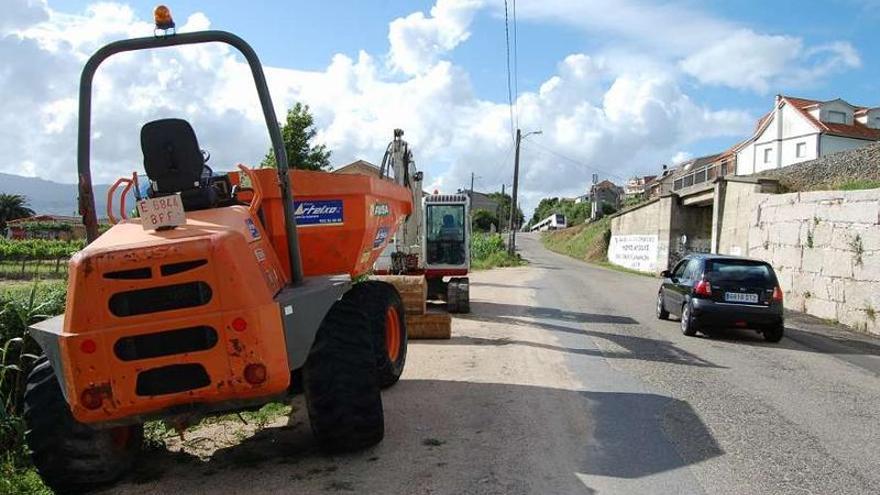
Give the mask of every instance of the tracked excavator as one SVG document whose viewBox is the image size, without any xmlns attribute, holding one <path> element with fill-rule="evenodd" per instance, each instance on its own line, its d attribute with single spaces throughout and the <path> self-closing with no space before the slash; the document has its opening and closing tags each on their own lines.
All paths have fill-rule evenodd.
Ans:
<svg viewBox="0 0 880 495">
<path fill-rule="evenodd" d="M 413 210 L 376 263 L 375 273 L 398 276 L 382 279 L 395 284 L 401 292 L 410 292 L 406 287 L 419 286 L 418 278 L 424 278 L 426 300 L 443 302 L 449 313 L 466 313 L 470 311 L 469 296 L 470 242 L 471 234 L 469 197 L 463 194 L 424 193 L 422 189 L 423 172 L 417 171 L 410 146 L 403 138 L 404 131 L 396 129 L 392 140 L 387 147 L 380 169 L 380 176 L 389 178 L 406 187 L 412 192 Z"/>
</svg>

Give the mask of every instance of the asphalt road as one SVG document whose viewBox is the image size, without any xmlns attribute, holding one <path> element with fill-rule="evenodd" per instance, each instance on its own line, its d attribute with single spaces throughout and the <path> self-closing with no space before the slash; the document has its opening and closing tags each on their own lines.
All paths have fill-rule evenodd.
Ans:
<svg viewBox="0 0 880 495">
<path fill-rule="evenodd" d="M 472 274 L 472 314 L 454 319 L 452 340 L 411 342 L 404 379 L 383 394 L 387 434 L 382 444 L 357 454 L 329 457 L 320 455 L 309 432 L 301 399 L 294 402 L 295 414 L 259 431 L 228 423 L 188 432 L 186 441 L 146 453 L 136 474 L 107 493 L 147 494 L 212 493 L 551 494 L 559 493 L 642 494 L 702 493 L 741 494 L 880 494 L 880 382 L 880 345 L 869 339 L 852 346 L 844 334 L 831 339 L 795 330 L 779 344 L 766 344 L 758 334 L 738 330 L 715 338 L 682 336 L 675 321 L 658 321 L 653 314 L 658 280 L 594 267 L 544 250 L 535 236 L 520 236 L 521 253 L 531 262 L 528 266 Z"/>
<path fill-rule="evenodd" d="M 601 493 L 760 493 L 859 494 L 880 493 L 880 346 L 862 340 L 848 346 L 845 338 L 826 339 L 792 328 L 780 344 L 767 344 L 758 333 L 735 330 L 714 338 L 682 336 L 675 321 L 665 322 L 655 318 L 654 309 L 658 280 L 593 267 L 543 249 L 535 236 L 522 236 L 520 250 L 540 273 L 533 282 L 537 305 L 515 310 L 538 318 L 540 327 L 555 334 L 561 351 L 566 353 L 568 368 L 578 377 L 595 426 L 586 440 L 580 475 L 586 486 Z"/>
</svg>

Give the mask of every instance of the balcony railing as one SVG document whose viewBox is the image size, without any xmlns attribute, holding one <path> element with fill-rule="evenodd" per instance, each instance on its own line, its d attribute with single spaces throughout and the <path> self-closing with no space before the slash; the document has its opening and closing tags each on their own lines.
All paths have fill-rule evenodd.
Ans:
<svg viewBox="0 0 880 495">
<path fill-rule="evenodd" d="M 724 176 L 733 172 L 735 168 L 735 162 L 732 160 L 721 160 L 700 167 L 690 171 L 674 180 L 673 185 L 673 191 L 676 191 L 703 183 L 712 182 L 715 178 Z"/>
</svg>

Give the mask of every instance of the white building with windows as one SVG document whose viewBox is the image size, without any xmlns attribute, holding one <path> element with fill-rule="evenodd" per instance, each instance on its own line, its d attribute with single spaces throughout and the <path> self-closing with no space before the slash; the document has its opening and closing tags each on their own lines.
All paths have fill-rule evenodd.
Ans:
<svg viewBox="0 0 880 495">
<path fill-rule="evenodd" d="M 758 121 L 753 136 L 732 149 L 736 154 L 736 175 L 748 175 L 822 157 L 832 153 L 861 147 L 880 140 L 880 107 L 871 108 L 855 106 L 841 99 L 820 101 L 777 95 L 773 109 Z"/>
</svg>

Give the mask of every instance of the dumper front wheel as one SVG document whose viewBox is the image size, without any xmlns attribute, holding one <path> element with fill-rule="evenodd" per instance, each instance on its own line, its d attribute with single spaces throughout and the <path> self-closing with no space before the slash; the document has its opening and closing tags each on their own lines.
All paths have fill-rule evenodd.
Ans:
<svg viewBox="0 0 880 495">
<path fill-rule="evenodd" d="M 143 437 L 142 425 L 126 426 L 109 429 L 96 429 L 75 420 L 62 393 L 58 380 L 48 360 L 42 356 L 28 377 L 24 400 L 24 417 L 28 430 L 25 437 L 32 452 L 33 463 L 46 484 L 59 493 L 77 493 L 118 480 L 131 468 L 141 448 Z"/>
<path fill-rule="evenodd" d="M 400 295 L 395 287 L 391 284 L 379 281 L 366 281 L 355 285 L 344 297 L 361 309 L 366 315 L 373 341 L 373 349 L 376 360 L 377 378 L 382 389 L 389 387 L 398 381 L 404 370 L 408 341 L 404 306 Z"/>
<path fill-rule="evenodd" d="M 377 443 L 384 437 L 384 421 L 380 390 L 377 378 L 372 340 L 364 312 L 347 297 L 335 302 L 322 322 L 303 370 L 304 391 L 312 430 L 322 448 L 329 452 L 343 452 L 359 450 Z"/>
</svg>

